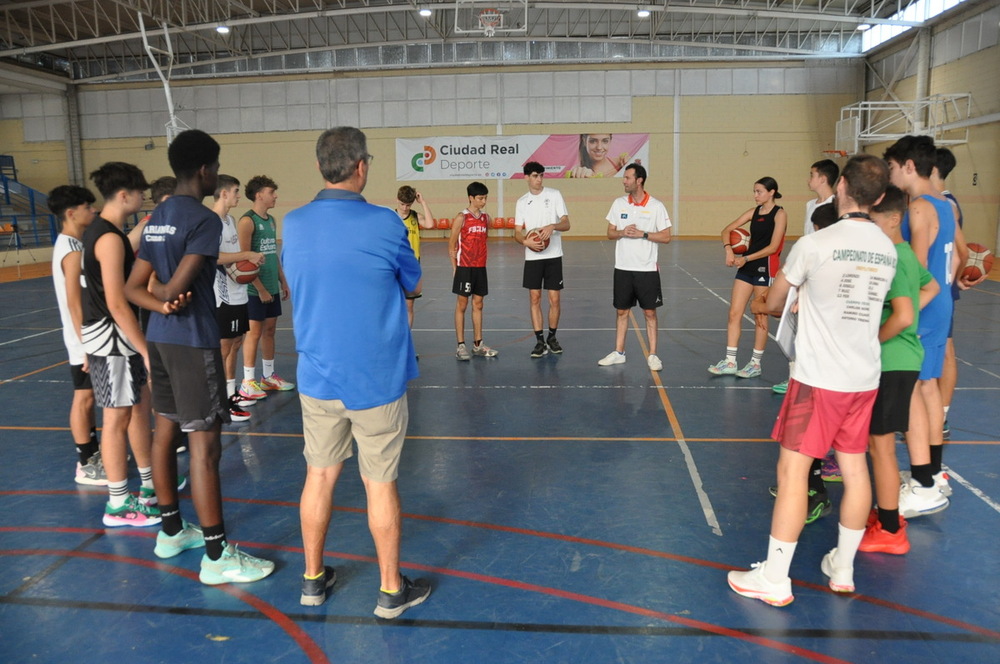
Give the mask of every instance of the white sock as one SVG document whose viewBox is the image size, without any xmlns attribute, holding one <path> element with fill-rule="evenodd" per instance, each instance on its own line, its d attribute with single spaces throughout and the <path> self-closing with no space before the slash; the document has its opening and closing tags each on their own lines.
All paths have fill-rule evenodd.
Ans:
<svg viewBox="0 0 1000 664">
<path fill-rule="evenodd" d="M 274 360 L 269 360 L 263 359 L 262 362 L 263 367 L 262 370 L 262 377 L 267 378 L 271 376 L 274 372 Z"/>
<path fill-rule="evenodd" d="M 947 405 L 943 407 L 945 418 L 946 420 L 950 409 L 950 405 Z"/>
<path fill-rule="evenodd" d="M 752 363 L 760 365 L 762 357 L 764 353 L 764 349 L 754 349 L 752 355 Z"/>
<path fill-rule="evenodd" d="M 729 363 L 735 364 L 737 359 L 737 355 L 738 347 L 726 347 L 726 362 Z"/>
<path fill-rule="evenodd" d="M 253 381 L 255 378 L 255 366 L 243 366 L 244 378 L 245 381 Z"/>
<path fill-rule="evenodd" d="M 227 396 L 231 396 L 235 395 L 236 391 L 236 378 L 232 379 L 227 379 L 226 384 L 227 382 Z"/>
<path fill-rule="evenodd" d="M 128 491 L 128 484 L 127 479 L 119 482 L 108 482 L 109 502 L 112 508 L 118 508 L 124 505 L 129 494 Z"/>
<path fill-rule="evenodd" d="M 151 467 L 139 467 L 138 470 L 140 474 L 141 480 L 141 485 L 146 488 L 153 488 L 152 473 Z"/>
<path fill-rule="evenodd" d="M 849 568 L 853 569 L 853 562 L 865 531 L 864 529 L 856 530 L 847 528 L 843 525 L 838 523 L 838 539 L 837 550 L 833 561 L 834 567 L 841 569 L 845 568 Z"/>
<path fill-rule="evenodd" d="M 798 542 L 783 542 L 772 537 L 769 537 L 769 543 L 767 561 L 764 574 L 766 579 L 772 583 L 778 583 L 788 578 L 791 562 Z"/>
</svg>

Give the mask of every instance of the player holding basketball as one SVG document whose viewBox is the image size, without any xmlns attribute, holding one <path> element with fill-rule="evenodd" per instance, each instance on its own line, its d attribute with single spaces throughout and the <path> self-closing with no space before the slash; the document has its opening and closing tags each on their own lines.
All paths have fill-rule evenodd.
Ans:
<svg viewBox="0 0 1000 664">
<path fill-rule="evenodd" d="M 53 248 L 52 263 L 52 275 L 62 327 L 63 339 L 68 355 L 74 391 L 70 414 L 70 429 L 79 455 L 74 480 L 80 484 L 106 486 L 107 481 L 95 428 L 94 394 L 85 352 L 81 341 L 82 309 L 81 300 L 82 236 L 97 214 L 93 204 L 96 198 L 87 188 L 73 185 L 62 185 L 48 193 L 48 209 L 61 221 L 61 229 Z"/>
<path fill-rule="evenodd" d="M 421 269 L 397 215 L 386 208 L 367 203 L 361 194 L 367 184 L 371 162 L 365 135 L 358 128 L 338 127 L 322 133 L 315 149 L 325 186 L 311 202 L 285 216 L 283 258 L 295 297 L 294 320 L 307 470 L 300 506 L 305 567 L 300 604 L 319 607 L 336 580 L 335 569 L 323 565 L 323 552 L 332 511 L 334 490 L 346 459 L 352 455 L 352 438 L 357 441 L 360 473 L 366 491 L 368 522 L 378 558 L 381 585 L 374 613 L 380 618 L 393 618 L 428 598 L 432 587 L 424 580 L 411 581 L 400 573 L 401 508 L 396 479 L 408 421 L 406 383 L 419 375 L 406 313 L 405 294 L 420 292 Z"/>
<path fill-rule="evenodd" d="M 266 258 L 259 252 L 241 251 L 236 222 L 228 212 L 240 202 L 239 181 L 230 175 L 219 174 L 217 180 L 213 209 L 223 223 L 217 262 L 219 268 L 215 274 L 214 288 L 216 305 L 216 317 L 220 332 L 220 348 L 224 365 L 230 415 L 232 422 L 241 422 L 250 419 L 251 415 L 245 408 L 256 403 L 255 399 L 244 399 L 237 394 L 236 367 L 240 349 L 249 326 L 247 285 L 236 282 L 224 268 L 229 265 L 245 260 L 261 266 Z"/>
<path fill-rule="evenodd" d="M 561 291 L 564 287 L 563 278 L 561 233 L 570 230 L 570 222 L 567 209 L 561 193 L 555 189 L 544 186 L 545 167 L 538 162 L 530 161 L 524 165 L 523 170 L 529 191 L 517 200 L 515 214 L 515 241 L 525 246 L 525 261 L 523 275 L 523 287 L 529 290 L 531 320 L 537 343 L 529 355 L 534 358 L 543 357 L 547 352 L 562 353 L 562 348 L 556 337 L 561 310 Z M 549 303 L 548 318 L 548 337 L 543 339 L 543 319 L 541 303 L 541 288 L 547 289 Z M 526 235 L 531 231 L 537 231 L 527 240 Z"/>
<path fill-rule="evenodd" d="M 845 479 L 837 546 L 823 558 L 821 568 L 834 592 L 854 592 L 853 563 L 871 505 L 871 490 L 866 460 L 870 420 L 881 371 L 878 335 L 882 303 L 895 273 L 896 253 L 889 238 L 871 221 L 868 212 L 881 198 L 888 183 L 888 168 L 882 160 L 865 154 L 849 160 L 837 185 L 837 201 L 841 219 L 831 227 L 797 241 L 767 296 L 767 307 L 773 315 L 782 311 L 791 287 L 798 287 L 798 331 L 795 341 L 796 365 L 772 434 L 781 444 L 777 470 L 779 488 L 773 512 L 767 559 L 749 571 L 733 571 L 728 574 L 729 586 L 738 594 L 781 607 L 793 601 L 789 569 L 806 516 L 808 474 L 814 458 L 822 458 L 833 445 Z"/>
<path fill-rule="evenodd" d="M 245 189 L 245 195 L 253 207 L 240 218 L 237 226 L 241 250 L 261 253 L 266 257 L 257 278 L 248 287 L 248 303 L 249 329 L 243 343 L 243 379 L 239 392 L 240 396 L 257 400 L 266 398 L 266 390 L 288 391 L 296 386 L 275 374 L 275 339 L 277 318 L 282 314 L 281 301 L 289 299 L 289 291 L 277 252 L 276 220 L 268 213 L 277 203 L 277 183 L 264 175 L 251 178 Z M 258 382 L 255 377 L 255 367 L 258 344 L 261 346 L 262 368 L 262 380 Z"/>
<path fill-rule="evenodd" d="M 474 182 L 467 186 L 469 206 L 454 218 L 449 239 L 449 255 L 453 270 L 453 291 L 457 296 L 454 318 L 457 341 L 456 357 L 461 361 L 469 361 L 473 355 L 490 358 L 498 357 L 499 352 L 483 344 L 483 318 L 484 298 L 488 294 L 487 257 L 487 236 L 490 218 L 484 211 L 488 195 L 488 188 L 480 182 Z M 465 324 L 465 314 L 471 297 L 474 346 L 470 355 L 464 340 Z"/>
<path fill-rule="evenodd" d="M 428 204 L 420 192 L 416 191 L 412 186 L 404 185 L 398 189 L 396 211 L 407 231 L 408 240 L 418 261 L 420 260 L 420 229 L 430 230 L 434 228 L 434 220 Z M 420 298 L 420 293 L 407 295 L 408 322 L 411 329 L 413 324 L 415 299 Z M 418 203 L 423 209 L 419 212 L 413 209 L 414 202 Z"/>
<path fill-rule="evenodd" d="M 763 177 L 754 183 L 753 192 L 756 207 L 747 210 L 724 228 L 721 233 L 726 265 L 737 268 L 732 290 L 727 325 L 727 339 L 726 358 L 707 368 L 712 375 L 735 375 L 739 378 L 753 378 L 761 375 L 761 362 L 768 336 L 769 317 L 765 314 L 755 315 L 755 331 L 752 359 L 738 371 L 737 354 L 743 314 L 751 299 L 760 299 L 765 296 L 773 278 L 777 272 L 787 224 L 787 214 L 775 201 L 781 197 L 777 183 L 772 177 Z M 750 245 L 745 254 L 734 254 L 730 242 L 730 232 L 750 222 Z"/>
<path fill-rule="evenodd" d="M 205 547 L 198 579 L 206 585 L 258 581 L 274 571 L 274 563 L 245 554 L 227 540 L 223 518 L 219 470 L 221 424 L 230 420 L 213 291 L 222 226 L 218 215 L 200 202 L 217 188 L 220 145 L 206 133 L 191 129 L 177 135 L 168 149 L 168 160 L 179 181 L 174 195 L 155 209 L 143 232 L 138 260 L 125 288 L 131 301 L 152 311 L 148 327 L 149 357 L 156 425 L 153 447 L 155 484 L 163 522 L 153 551 L 159 558 L 173 557 L 188 549 Z M 177 493 L 178 470 L 173 441 L 180 431 L 188 432 L 192 492 L 200 527 L 183 521 Z M 177 311 L 167 308 L 167 303 L 180 299 L 189 305 Z"/>
<path fill-rule="evenodd" d="M 616 310 L 616 348 L 598 362 L 601 367 L 625 363 L 625 343 L 629 312 L 637 302 L 644 314 L 649 348 L 647 364 L 652 371 L 661 371 L 662 363 L 656 354 L 657 348 L 658 324 L 656 309 L 662 305 L 662 294 L 657 262 L 659 242 L 665 244 L 671 241 L 671 223 L 664 205 L 644 190 L 647 174 L 643 165 L 633 163 L 626 166 L 623 178 L 625 195 L 615 200 L 606 218 L 609 223 L 607 234 L 608 239 L 616 240 L 613 305 Z"/>
</svg>

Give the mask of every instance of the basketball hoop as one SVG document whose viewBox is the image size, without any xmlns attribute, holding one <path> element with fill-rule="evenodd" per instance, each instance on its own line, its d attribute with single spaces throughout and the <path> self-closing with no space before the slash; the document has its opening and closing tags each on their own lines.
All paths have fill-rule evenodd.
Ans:
<svg viewBox="0 0 1000 664">
<path fill-rule="evenodd" d="M 830 156 L 835 158 L 839 157 L 842 158 L 848 156 L 848 152 L 841 150 L 823 150 L 822 153 Z"/>
<path fill-rule="evenodd" d="M 483 31 L 484 35 L 488 38 L 494 37 L 496 33 L 496 29 L 502 25 L 502 14 L 497 8 L 488 8 L 480 11 L 478 15 L 479 26 Z"/>
</svg>

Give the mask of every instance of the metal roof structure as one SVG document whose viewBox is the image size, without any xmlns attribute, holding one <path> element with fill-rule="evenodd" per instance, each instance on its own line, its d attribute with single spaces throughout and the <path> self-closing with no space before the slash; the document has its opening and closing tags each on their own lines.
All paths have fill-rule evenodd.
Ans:
<svg viewBox="0 0 1000 664">
<path fill-rule="evenodd" d="M 76 84 L 156 79 L 150 56 L 171 67 L 173 79 L 212 77 L 514 64 L 737 60 L 742 58 L 791 60 L 862 57 L 859 24 L 887 23 L 917 27 L 923 24 L 888 19 L 915 0 L 607 0 L 593 3 L 570 0 L 526 1 L 521 33 L 486 37 L 457 30 L 455 15 L 467 2 L 412 0 L 16 0 L 0 3 L 0 61 L 55 73 Z M 227 36 L 215 31 L 222 24 L 230 28 Z M 645 19 L 638 16 L 640 7 L 650 13 Z M 431 10 L 430 17 L 421 15 L 420 9 Z M 17 85 L 0 76 L 8 87 Z"/>
</svg>

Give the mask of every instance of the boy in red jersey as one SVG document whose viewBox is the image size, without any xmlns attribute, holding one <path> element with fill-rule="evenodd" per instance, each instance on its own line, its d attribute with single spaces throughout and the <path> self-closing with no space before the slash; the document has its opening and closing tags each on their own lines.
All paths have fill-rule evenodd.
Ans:
<svg viewBox="0 0 1000 664">
<path fill-rule="evenodd" d="M 488 293 L 488 281 L 486 268 L 487 254 L 487 233 L 491 219 L 484 211 L 488 195 L 488 188 L 480 182 L 472 182 L 467 188 L 469 206 L 454 218 L 449 239 L 449 254 L 454 274 L 453 291 L 457 296 L 455 315 L 455 328 L 458 342 L 456 356 L 460 361 L 469 361 L 472 355 L 490 358 L 498 356 L 499 352 L 483 344 L 483 312 L 484 298 Z M 474 333 L 474 345 L 471 354 L 464 343 L 465 323 L 464 316 L 471 296 L 473 306 L 472 317 Z"/>
</svg>

